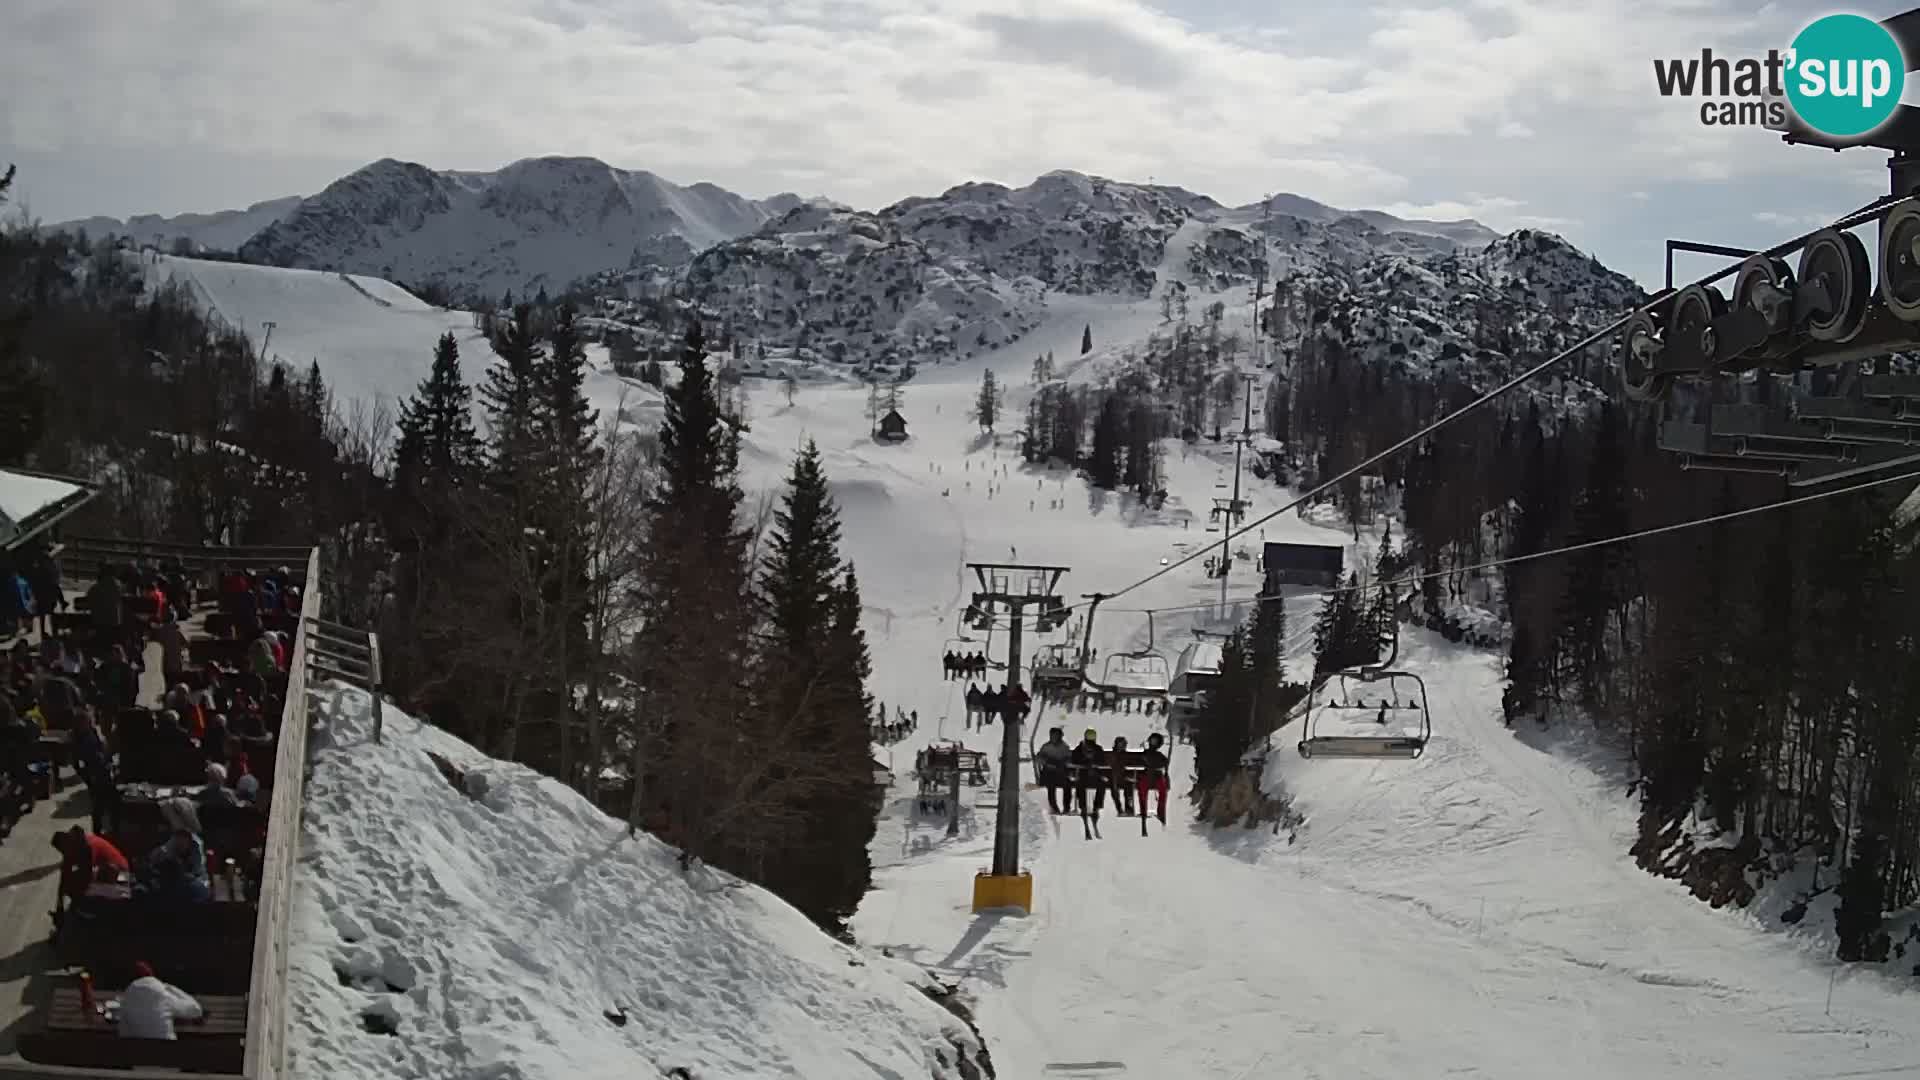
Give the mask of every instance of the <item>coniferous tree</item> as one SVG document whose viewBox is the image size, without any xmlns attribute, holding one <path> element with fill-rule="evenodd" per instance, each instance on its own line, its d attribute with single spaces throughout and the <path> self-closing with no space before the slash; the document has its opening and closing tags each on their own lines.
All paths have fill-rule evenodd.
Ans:
<svg viewBox="0 0 1920 1080">
<path fill-rule="evenodd" d="M 1615 614 L 1624 606 L 1630 595 L 1628 547 L 1610 544 L 1575 552 L 1569 559 L 1566 591 L 1560 618 L 1566 659 L 1587 705 L 1598 704 L 1606 632 Z M 1579 543 L 1620 535 L 1629 530 L 1625 467 L 1624 424 L 1618 407 L 1609 402 L 1602 406 L 1587 472 L 1587 482 L 1574 509 L 1574 542 Z"/>
<path fill-rule="evenodd" d="M 686 858 L 727 857 L 730 826 L 746 832 L 752 823 L 729 814 L 729 773 L 757 750 L 746 745 L 738 723 L 752 707 L 746 680 L 752 624 L 747 532 L 739 525 L 738 437 L 724 417 L 706 357 L 704 336 L 698 322 L 689 327 L 680 362 L 681 378 L 666 394 L 666 410 L 659 436 L 659 483 L 646 513 L 653 542 L 643 554 L 638 602 L 642 625 L 633 645 L 633 672 L 645 699 L 635 754 L 646 771 L 636 789 L 636 815 L 663 818 Z"/>
<path fill-rule="evenodd" d="M 492 344 L 497 358 L 478 392 L 489 423 L 489 468 L 496 484 L 512 484 L 517 497 L 530 498 L 537 484 L 540 450 L 539 416 L 543 403 L 541 368 L 546 355 L 533 322 L 532 306 L 523 304 L 514 308 L 511 320 L 501 327 Z"/>
<path fill-rule="evenodd" d="M 1083 335 L 1080 352 L 1083 356 L 1090 352 L 1093 346 L 1091 335 L 1091 328 L 1089 322 L 1083 330 Z"/>
<path fill-rule="evenodd" d="M 332 402 L 318 363 L 315 359 L 310 365 L 300 400 L 308 437 L 315 439 L 324 438 L 328 421 L 332 410 Z"/>
<path fill-rule="evenodd" d="M 1247 751 L 1247 715 L 1252 705 L 1253 683 L 1247 634 L 1244 628 L 1236 628 L 1223 645 L 1219 677 L 1209 692 L 1191 728 L 1191 737 L 1195 761 L 1195 782 L 1188 796 L 1200 813 L 1205 814 L 1211 793 L 1236 770 Z"/>
<path fill-rule="evenodd" d="M 983 431 L 992 432 L 999 416 L 1002 394 L 992 369 L 984 370 L 981 386 L 973 408 L 973 415 Z"/>
<path fill-rule="evenodd" d="M 414 396 L 401 404 L 395 464 L 396 485 L 411 495 L 439 485 L 457 485 L 477 468 L 482 458 L 482 444 L 473 424 L 472 391 L 466 384 L 458 362 L 458 344 L 450 331 L 438 341 L 430 374 L 420 384 Z M 284 369 L 276 367 L 276 377 L 284 381 Z"/>
<path fill-rule="evenodd" d="M 1122 479 L 1122 465 L 1125 446 L 1125 412 L 1123 404 L 1117 395 L 1109 393 L 1103 399 L 1093 426 L 1092 442 L 1087 467 L 1088 481 L 1097 488 L 1112 490 L 1120 486 Z"/>
<path fill-rule="evenodd" d="M 0 303 L 0 466 L 22 465 L 44 434 L 47 420 L 47 386 L 22 353 L 20 338 L 32 313 L 32 305 L 24 304 L 11 311 Z M 16 174 L 16 166 L 9 165 L 0 176 L 0 206 L 5 206 L 8 191 Z"/>
<path fill-rule="evenodd" d="M 762 560 L 757 587 L 763 630 L 759 661 L 762 704 L 798 739 L 815 748 L 818 757 L 808 763 L 819 775 L 806 779 L 804 828 L 766 862 L 766 884 L 831 933 L 840 934 L 871 880 L 868 847 L 876 824 L 865 683 L 869 662 L 859 623 L 858 587 L 850 567 L 843 568 L 839 550 L 840 524 L 815 445 L 809 442 L 797 457 Z"/>
</svg>

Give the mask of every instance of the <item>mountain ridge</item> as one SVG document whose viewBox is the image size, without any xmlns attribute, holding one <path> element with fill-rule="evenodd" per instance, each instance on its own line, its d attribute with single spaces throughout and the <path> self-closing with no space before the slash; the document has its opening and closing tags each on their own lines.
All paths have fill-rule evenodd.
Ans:
<svg viewBox="0 0 1920 1080">
<path fill-rule="evenodd" d="M 124 236 L 142 245 L 236 253 L 247 262 L 374 275 L 471 296 L 565 288 L 579 280 L 609 273 L 681 269 L 712 247 L 755 234 L 802 207 L 897 217 L 931 233 L 931 218 L 961 224 L 956 206 L 1007 203 L 1034 220 L 1084 213 L 1145 215 L 1165 225 L 1190 217 L 1249 222 L 1274 212 L 1322 225 L 1353 218 L 1388 236 L 1439 238 L 1460 246 L 1482 246 L 1500 235 L 1476 221 L 1439 222 L 1401 219 L 1377 210 L 1344 210 L 1292 193 L 1235 208 L 1181 187 L 1127 183 L 1066 169 L 1049 170 L 1021 188 L 981 179 L 952 185 L 939 195 L 913 195 L 872 211 L 788 192 L 753 200 L 704 181 L 681 186 L 647 170 L 622 169 L 590 156 L 552 155 L 519 159 L 495 170 L 440 170 L 387 156 L 353 171 L 314 194 L 266 200 L 245 209 L 173 216 L 89 217 L 54 226 Z"/>
</svg>

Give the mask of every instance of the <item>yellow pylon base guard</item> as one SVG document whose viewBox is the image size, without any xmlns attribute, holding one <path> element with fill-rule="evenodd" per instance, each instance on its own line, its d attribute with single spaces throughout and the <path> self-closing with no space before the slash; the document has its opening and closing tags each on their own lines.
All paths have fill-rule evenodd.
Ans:
<svg viewBox="0 0 1920 1080">
<path fill-rule="evenodd" d="M 986 872 L 976 873 L 973 890 L 973 911 L 977 913 L 988 910 L 1016 908 L 1025 913 L 1032 913 L 1033 876 L 1027 872 L 1011 875 L 996 875 Z"/>
</svg>

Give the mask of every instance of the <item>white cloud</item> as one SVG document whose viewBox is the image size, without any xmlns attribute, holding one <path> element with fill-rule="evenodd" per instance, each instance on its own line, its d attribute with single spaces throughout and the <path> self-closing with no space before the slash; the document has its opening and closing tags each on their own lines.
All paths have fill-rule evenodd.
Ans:
<svg viewBox="0 0 1920 1080">
<path fill-rule="evenodd" d="M 1659 246 L 1656 228 L 1639 237 L 1599 223 L 1679 198 L 1724 215 L 1743 187 L 1805 177 L 1850 188 L 1878 163 L 1782 146 L 1770 132 L 1702 127 L 1692 106 L 1656 94 L 1650 61 L 1711 45 L 1721 52 L 1782 43 L 1803 20 L 1794 10 L 1688 0 L 1477 0 L 1466 7 L 1421 0 L 1270 16 L 1274 25 L 1205 27 L 1169 0 L 803 0 L 427 0 L 264 5 L 252 0 L 130 5 L 117 0 L 7 0 L 0 21 L 0 144 L 55 164 L 183 146 L 231 158 L 411 159 L 442 168 L 490 168 L 536 153 L 589 154 L 684 181 L 709 180 L 754 196 L 796 186 L 868 207 L 975 177 L 1020 183 L 1055 167 L 1182 184 L 1234 204 L 1290 189 L 1336 205 L 1456 207 L 1497 227 L 1594 221 L 1602 257 Z M 125 205 L 58 207 L 62 177 L 24 179 L 48 214 L 219 208 L 142 204 L 138 168 L 125 168 Z"/>
<path fill-rule="evenodd" d="M 1829 214 L 1801 212 L 1795 213 L 1784 213 L 1772 211 L 1759 211 L 1752 215 L 1753 219 L 1763 224 L 1785 229 L 1808 230 L 1824 227 L 1841 215 L 1839 213 Z"/>
</svg>

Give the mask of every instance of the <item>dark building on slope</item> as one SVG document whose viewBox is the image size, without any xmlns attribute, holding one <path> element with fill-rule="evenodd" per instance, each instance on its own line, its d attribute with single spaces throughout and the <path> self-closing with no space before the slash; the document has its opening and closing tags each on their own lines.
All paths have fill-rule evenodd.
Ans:
<svg viewBox="0 0 1920 1080">
<path fill-rule="evenodd" d="M 1264 545 L 1263 564 L 1265 576 L 1264 592 L 1275 593 L 1284 585 L 1325 587 L 1338 585 L 1344 571 L 1344 550 L 1343 546 L 1269 542 Z"/>
</svg>

